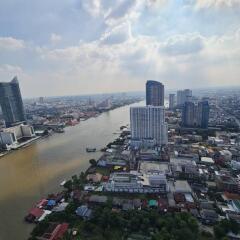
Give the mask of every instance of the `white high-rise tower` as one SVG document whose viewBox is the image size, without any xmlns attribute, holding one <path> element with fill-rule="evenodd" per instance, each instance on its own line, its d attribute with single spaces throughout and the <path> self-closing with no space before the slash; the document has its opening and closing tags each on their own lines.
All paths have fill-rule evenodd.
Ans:
<svg viewBox="0 0 240 240">
<path fill-rule="evenodd" d="M 130 110 L 131 133 L 131 137 L 133 142 L 149 140 L 151 140 L 155 141 L 157 145 L 162 145 L 167 144 L 168 140 L 168 136 L 167 133 L 168 127 L 166 122 L 165 121 L 165 108 L 162 106 L 147 106 L 143 107 L 131 107 Z"/>
</svg>

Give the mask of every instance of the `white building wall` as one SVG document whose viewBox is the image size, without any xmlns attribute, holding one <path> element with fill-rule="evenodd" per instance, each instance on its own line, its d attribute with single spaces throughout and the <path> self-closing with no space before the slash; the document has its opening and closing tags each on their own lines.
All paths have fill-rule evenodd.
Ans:
<svg viewBox="0 0 240 240">
<path fill-rule="evenodd" d="M 22 125 L 21 128 L 22 132 L 22 136 L 25 137 L 34 137 L 35 135 L 35 133 L 32 126 L 26 125 Z"/>
<path fill-rule="evenodd" d="M 161 145 L 163 144 L 167 144 L 167 129 L 168 131 L 167 123 L 165 123 L 165 111 L 164 107 L 160 106 L 147 106 L 145 107 L 134 107 L 130 108 L 131 135 L 132 139 L 137 139 L 141 140 L 148 139 L 155 139 L 157 143 L 157 144 Z"/>
<path fill-rule="evenodd" d="M 35 133 L 32 127 L 33 126 L 27 125 L 20 124 L 22 125 L 18 125 L 13 127 L 3 129 L 3 132 L 7 133 L 11 133 L 14 134 L 14 135 L 17 140 L 22 138 L 25 137 L 34 137 L 35 135 Z"/>
<path fill-rule="evenodd" d="M 19 125 L 12 127 L 3 129 L 4 133 L 5 132 L 13 133 L 15 135 L 16 139 L 18 139 L 22 138 L 22 134 L 21 125 Z"/>
</svg>

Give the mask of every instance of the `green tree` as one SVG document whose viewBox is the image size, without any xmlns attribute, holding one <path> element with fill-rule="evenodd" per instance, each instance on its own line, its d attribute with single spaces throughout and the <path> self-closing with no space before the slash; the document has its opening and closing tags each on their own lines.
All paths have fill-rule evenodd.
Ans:
<svg viewBox="0 0 240 240">
<path fill-rule="evenodd" d="M 92 166 L 96 166 L 97 165 L 97 161 L 94 159 L 90 159 L 89 162 L 91 165 Z"/>
</svg>

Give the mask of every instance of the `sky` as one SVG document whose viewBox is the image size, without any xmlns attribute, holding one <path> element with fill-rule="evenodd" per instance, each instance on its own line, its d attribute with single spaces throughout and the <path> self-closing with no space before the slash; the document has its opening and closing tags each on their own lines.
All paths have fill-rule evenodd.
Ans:
<svg viewBox="0 0 240 240">
<path fill-rule="evenodd" d="M 146 79 L 160 80 L 167 89 L 196 88 L 204 88 L 218 86 L 240 86 L 240 0 L 50 0 L 0 0 L 0 81 L 9 81 L 17 74 L 23 97 L 73 95 L 133 91 L 144 91 Z"/>
</svg>

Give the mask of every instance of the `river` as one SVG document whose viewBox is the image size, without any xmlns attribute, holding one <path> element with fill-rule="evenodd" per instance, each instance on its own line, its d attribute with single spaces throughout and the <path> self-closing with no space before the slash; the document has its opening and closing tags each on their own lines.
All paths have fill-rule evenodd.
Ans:
<svg viewBox="0 0 240 240">
<path fill-rule="evenodd" d="M 88 153 L 85 152 L 86 147 L 94 147 L 100 149 L 117 137 L 113 132 L 119 132 L 119 127 L 129 123 L 129 106 L 125 106 L 102 114 L 96 118 L 92 118 L 82 122 L 76 126 L 67 128 L 64 134 L 56 134 L 48 138 L 42 139 L 25 148 L 13 152 L 1 158 L 0 159 L 0 240 L 23 240 L 27 239 L 33 227 L 31 224 L 27 224 L 22 220 L 29 210 L 36 202 L 49 193 L 55 192 L 60 189 L 59 183 L 64 179 L 67 179 L 74 175 L 86 170 L 89 165 L 89 159 L 94 158 L 98 158 L 102 152 Z M 143 105 L 144 102 L 132 104 L 135 105 Z"/>
</svg>

